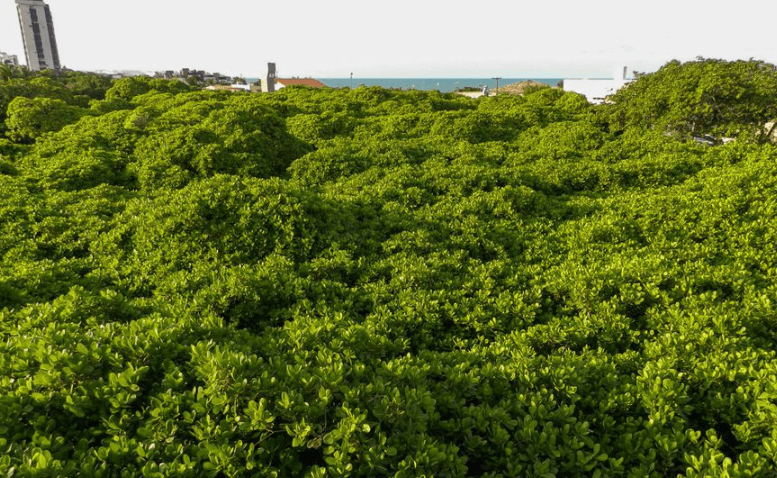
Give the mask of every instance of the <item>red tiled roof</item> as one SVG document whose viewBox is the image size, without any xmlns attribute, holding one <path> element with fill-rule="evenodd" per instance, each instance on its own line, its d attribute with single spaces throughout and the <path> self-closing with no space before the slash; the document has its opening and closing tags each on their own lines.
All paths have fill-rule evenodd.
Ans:
<svg viewBox="0 0 777 478">
<path fill-rule="evenodd" d="M 286 79 L 276 78 L 275 82 L 281 84 L 285 86 L 298 85 L 311 86 L 309 87 L 322 88 L 327 86 L 317 80 L 310 78 L 301 79 L 301 78 Z"/>
</svg>

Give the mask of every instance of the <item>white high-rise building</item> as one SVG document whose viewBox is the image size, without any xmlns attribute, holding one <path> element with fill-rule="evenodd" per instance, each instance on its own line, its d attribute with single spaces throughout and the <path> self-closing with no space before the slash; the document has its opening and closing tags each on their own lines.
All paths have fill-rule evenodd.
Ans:
<svg viewBox="0 0 777 478">
<path fill-rule="evenodd" d="M 16 0 L 17 8 L 24 45 L 28 69 L 32 71 L 47 69 L 60 70 L 60 62 L 51 13 L 48 5 L 41 0 Z"/>
</svg>

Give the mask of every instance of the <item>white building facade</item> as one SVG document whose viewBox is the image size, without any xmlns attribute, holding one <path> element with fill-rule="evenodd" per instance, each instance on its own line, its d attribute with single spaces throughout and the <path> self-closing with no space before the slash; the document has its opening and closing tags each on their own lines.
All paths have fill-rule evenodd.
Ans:
<svg viewBox="0 0 777 478">
<path fill-rule="evenodd" d="M 9 66 L 17 66 L 18 64 L 18 59 L 17 55 L 10 55 L 0 51 L 0 64 L 6 65 Z"/>
<path fill-rule="evenodd" d="M 54 30 L 52 16 L 48 5 L 41 0 L 16 0 L 17 8 L 23 40 L 27 64 L 29 71 L 37 71 L 45 69 L 59 70 L 61 67 Z"/>
<path fill-rule="evenodd" d="M 570 91 L 584 95 L 590 103 L 599 104 L 603 102 L 609 96 L 614 95 L 620 88 L 634 80 L 627 78 L 627 68 L 623 66 L 623 69 L 618 68 L 613 79 L 565 79 L 563 83 L 563 90 Z"/>
</svg>

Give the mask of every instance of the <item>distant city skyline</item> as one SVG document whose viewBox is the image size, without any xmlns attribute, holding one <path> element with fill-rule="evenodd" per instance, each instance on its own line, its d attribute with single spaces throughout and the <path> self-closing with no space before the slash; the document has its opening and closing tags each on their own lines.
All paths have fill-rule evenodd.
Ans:
<svg viewBox="0 0 777 478">
<path fill-rule="evenodd" d="M 276 1 L 269 4 L 237 0 L 229 3 L 229 9 L 216 2 L 172 0 L 161 2 L 146 0 L 104 2 L 96 0 L 47 0 L 54 14 L 61 65 L 76 70 L 126 70 L 159 71 L 195 68 L 233 76 L 264 77 L 268 61 L 277 63 L 279 76 L 307 76 L 323 78 L 345 78 L 352 72 L 357 78 L 472 78 L 497 76 L 519 78 L 610 77 L 615 67 L 628 66 L 629 71 L 653 71 L 674 58 L 685 62 L 699 56 L 731 60 L 754 58 L 777 64 L 777 45 L 771 37 L 777 4 L 760 0 L 745 0 L 722 7 L 699 0 L 658 0 L 641 4 L 612 0 L 534 2 L 518 3 L 511 0 L 494 0 L 484 4 L 458 0 L 395 0 L 391 3 L 369 4 L 356 0 L 296 1 L 293 7 Z M 13 0 L 0 1 L 0 50 L 24 58 L 24 47 Z"/>
</svg>

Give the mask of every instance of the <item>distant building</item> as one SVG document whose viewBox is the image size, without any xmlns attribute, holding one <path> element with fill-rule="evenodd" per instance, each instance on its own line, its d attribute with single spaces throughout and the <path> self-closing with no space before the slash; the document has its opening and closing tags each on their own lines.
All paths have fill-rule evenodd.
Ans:
<svg viewBox="0 0 777 478">
<path fill-rule="evenodd" d="M 178 73 L 172 70 L 160 71 L 155 72 L 153 76 L 156 78 L 163 78 L 167 80 L 171 80 L 175 79 L 179 80 L 186 80 L 192 78 L 196 78 L 199 80 L 210 83 L 216 83 L 224 85 L 234 83 L 235 79 L 229 76 L 223 75 L 217 72 L 211 73 L 205 71 L 186 68 L 182 68 Z"/>
<path fill-rule="evenodd" d="M 563 89 L 566 91 L 576 92 L 585 96 L 589 102 L 597 104 L 604 102 L 607 97 L 613 95 L 621 88 L 634 80 L 627 78 L 627 67 L 619 67 L 612 79 L 563 79 Z"/>
<path fill-rule="evenodd" d="M 275 63 L 268 63 L 268 70 L 267 77 L 261 83 L 261 91 L 265 93 L 271 93 L 288 86 L 297 85 L 310 86 L 308 87 L 321 88 L 326 87 L 326 85 L 317 80 L 310 78 L 277 78 Z"/>
<path fill-rule="evenodd" d="M 275 78 L 275 90 L 281 89 L 287 86 L 298 85 L 307 86 L 317 88 L 323 88 L 327 86 L 316 79 L 308 78 L 295 78 L 287 79 Z"/>
<path fill-rule="evenodd" d="M 242 91 L 250 92 L 252 90 L 250 85 L 238 84 L 232 84 L 230 85 L 212 85 L 205 88 L 206 90 L 221 91 L 241 92 Z"/>
<path fill-rule="evenodd" d="M 33 72 L 44 69 L 61 70 L 61 65 L 54 30 L 52 16 L 48 5 L 41 0 L 16 0 L 17 7 L 28 69 Z"/>
<path fill-rule="evenodd" d="M 185 79 L 191 77 L 196 77 L 200 80 L 204 81 L 207 73 L 203 70 L 198 70 L 186 68 L 182 68 L 180 72 L 179 77 Z"/>
<path fill-rule="evenodd" d="M 10 55 L 3 52 L 0 52 L 0 64 L 11 66 L 18 66 L 18 59 L 17 55 Z"/>
<path fill-rule="evenodd" d="M 268 63 L 268 72 L 265 81 L 262 81 L 262 92 L 270 93 L 275 91 L 276 67 L 276 63 Z"/>
</svg>

